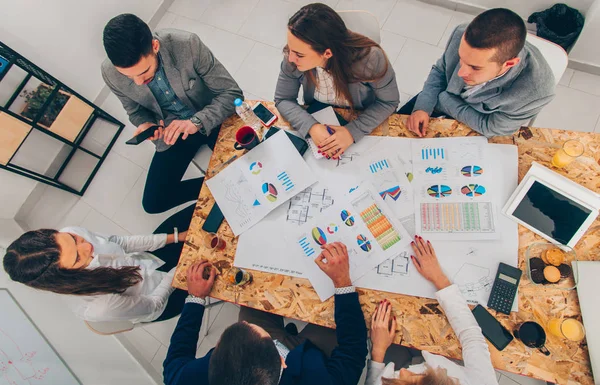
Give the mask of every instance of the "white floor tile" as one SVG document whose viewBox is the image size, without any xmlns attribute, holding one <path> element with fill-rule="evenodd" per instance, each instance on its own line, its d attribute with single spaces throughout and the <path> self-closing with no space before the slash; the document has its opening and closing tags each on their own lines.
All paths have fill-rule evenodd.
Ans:
<svg viewBox="0 0 600 385">
<path fill-rule="evenodd" d="M 227 31 L 184 17 L 178 17 L 175 21 L 174 25 L 181 29 L 196 33 L 200 38 L 212 52 L 215 57 L 223 64 L 230 74 L 234 74 L 238 69 L 254 45 L 254 41 Z"/>
<path fill-rule="evenodd" d="M 338 4 L 336 5 L 335 10 L 339 11 L 342 10 L 365 10 L 370 12 L 376 16 L 379 22 L 380 27 L 383 26 L 390 15 L 390 13 L 396 2 L 396 0 L 379 0 L 375 1 L 369 0 L 340 0 Z"/>
<path fill-rule="evenodd" d="M 283 0 L 291 3 L 296 4 L 301 7 L 312 3 L 321 3 L 325 4 L 334 9 L 339 2 L 341 0 L 327 0 L 323 1 L 303 0 Z"/>
<path fill-rule="evenodd" d="M 162 344 L 169 347 L 170 339 L 180 317 L 178 316 L 171 319 L 159 322 L 148 323 L 142 327 Z"/>
<path fill-rule="evenodd" d="M 252 9 L 248 18 L 240 30 L 239 34 L 260 42 L 270 45 L 279 49 L 283 48 L 287 43 L 287 24 L 290 17 L 300 9 L 299 5 L 279 0 L 260 0 L 256 6 Z"/>
<path fill-rule="evenodd" d="M 278 76 L 283 55 L 282 50 L 262 43 L 257 42 L 233 77 L 236 79 L 242 90 L 247 91 L 258 96 L 264 100 L 273 100 Z"/>
<path fill-rule="evenodd" d="M 383 29 L 396 33 L 400 35 L 434 45 L 438 44 L 448 25 L 453 14 L 453 11 L 421 2 L 412 0 L 399 0 L 392 11 Z"/>
<path fill-rule="evenodd" d="M 115 152 L 111 152 L 103 163 L 91 184 L 83 197 L 84 201 L 94 208 L 108 217 L 112 217 L 140 176 L 145 170 L 139 166 Z"/>
<path fill-rule="evenodd" d="M 58 230 L 61 228 L 68 226 L 80 226 L 88 215 L 92 209 L 91 206 L 81 199 L 79 199 L 66 215 L 58 222 L 56 229 Z"/>
<path fill-rule="evenodd" d="M 415 95 L 410 94 L 402 92 L 400 92 L 400 107 L 402 106 L 412 99 Z"/>
<path fill-rule="evenodd" d="M 501 371 L 502 376 L 499 382 L 500 385 L 513 385 L 517 384 L 524 385 L 545 385 L 547 382 L 529 377 L 516 374 L 510 373 L 503 371 Z"/>
<path fill-rule="evenodd" d="M 185 16 L 194 19 L 199 20 L 203 13 L 209 8 L 211 4 L 211 0 L 175 0 L 169 9 L 169 12 L 173 13 L 180 16 Z M 172 27 L 177 28 L 174 24 Z"/>
<path fill-rule="evenodd" d="M 210 335 L 203 339 L 196 352 L 196 358 L 200 358 L 205 356 L 210 350 L 214 348 L 219 340 L 220 336 L 212 335 Z"/>
<path fill-rule="evenodd" d="M 500 371 L 496 370 L 496 376 L 498 381 L 499 381 L 502 375 Z"/>
<path fill-rule="evenodd" d="M 452 33 L 458 25 L 465 23 L 469 23 L 476 16 L 468 14 L 459 12 L 453 12 L 452 16 L 444 33 L 440 39 L 439 43 L 437 45 L 441 48 L 445 48 Z"/>
<path fill-rule="evenodd" d="M 166 358 L 167 353 L 169 348 L 165 347 L 167 346 L 161 345 L 158 350 L 151 362 L 151 364 L 155 369 L 156 371 L 162 375 L 163 371 L 163 363 Z"/>
<path fill-rule="evenodd" d="M 440 58 L 444 51 L 442 48 L 437 47 L 408 38 L 404 46 L 398 57 L 394 63 L 394 68 L 396 75 L 399 90 L 405 93 L 415 95 L 421 91 L 433 64 Z"/>
<path fill-rule="evenodd" d="M 177 28 L 177 27 L 173 25 L 173 23 L 177 17 L 177 14 L 176 14 L 172 12 L 166 12 L 157 25 L 156 29 L 154 30 L 158 30 L 166 28 Z"/>
<path fill-rule="evenodd" d="M 130 235 L 130 233 L 97 211 L 92 208 L 89 213 L 83 221 L 82 220 L 81 226 L 93 232 L 99 233 L 105 235 Z"/>
<path fill-rule="evenodd" d="M 399 55 L 407 39 L 404 37 L 394 33 L 386 30 L 381 30 L 381 45 L 389 59 L 390 63 L 394 63 Z"/>
<path fill-rule="evenodd" d="M 556 98 L 540 112 L 535 122 L 536 127 L 552 128 L 576 131 L 592 132 L 595 128 L 600 112 L 600 97 L 559 85 L 556 89 Z"/>
<path fill-rule="evenodd" d="M 200 18 L 200 21 L 231 32 L 237 33 L 249 17 L 252 10 L 255 7 L 259 0 L 246 0 L 242 1 L 236 0 L 209 0 L 209 6 Z"/>
<path fill-rule="evenodd" d="M 600 76 L 587 73 L 579 71 L 575 71 L 570 82 L 569 87 L 575 89 L 589 93 L 595 95 L 600 96 Z"/>
<path fill-rule="evenodd" d="M 52 187 L 49 187 L 44 190 L 43 194 L 35 206 L 27 216 L 25 221 L 29 228 L 33 229 L 48 228 L 58 228 L 60 224 L 60 220 L 67 215 L 80 199 L 77 195 Z"/>
<path fill-rule="evenodd" d="M 568 87 L 575 72 L 576 71 L 570 68 L 566 68 L 566 69 L 558 84 L 564 86 Z"/>
<path fill-rule="evenodd" d="M 239 306 L 231 303 L 225 302 L 222 306 L 220 311 L 217 317 L 210 328 L 208 336 L 215 336 L 220 337 L 224 330 L 233 324 L 238 322 L 238 318 L 240 309 Z"/>
<path fill-rule="evenodd" d="M 594 132 L 599 133 L 600 133 L 600 116 L 599 118 L 595 127 L 595 128 Z"/>
<path fill-rule="evenodd" d="M 195 170 L 193 177 L 199 177 L 204 175 L 196 167 L 192 167 L 195 165 L 199 167 L 203 170 L 206 171 L 208 167 L 210 160 L 212 156 L 212 150 L 206 145 L 202 145 L 199 150 L 194 157 L 193 162 L 190 166 L 186 172 L 183 179 L 185 180 L 193 174 L 189 171 Z"/>
<path fill-rule="evenodd" d="M 123 336 L 129 340 L 147 362 L 151 362 L 154 357 L 162 344 L 146 331 L 142 327 L 137 327 L 130 331 L 123 334 Z"/>
<path fill-rule="evenodd" d="M 132 162 L 146 170 L 148 169 L 155 151 L 155 145 L 148 141 L 145 141 L 137 146 L 127 145 L 125 142 L 134 136 L 135 127 L 129 122 L 127 115 L 122 105 L 115 95 L 111 93 L 107 99 L 102 105 L 102 108 L 120 121 L 125 124 L 124 129 L 112 148 L 111 153 L 116 153 L 126 158 Z"/>
<path fill-rule="evenodd" d="M 142 206 L 142 200 L 146 179 L 146 175 L 141 175 L 134 186 L 129 192 L 111 219 L 117 224 L 127 230 L 129 233 L 138 235 L 151 234 L 161 223 L 172 215 L 177 212 L 177 207 L 166 212 L 158 214 L 149 214 L 145 212 Z"/>
</svg>

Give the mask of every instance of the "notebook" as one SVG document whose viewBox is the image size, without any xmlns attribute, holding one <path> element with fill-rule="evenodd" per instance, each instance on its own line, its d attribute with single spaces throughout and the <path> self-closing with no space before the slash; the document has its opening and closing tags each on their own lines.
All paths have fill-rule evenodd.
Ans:
<svg viewBox="0 0 600 385">
<path fill-rule="evenodd" d="M 331 106 L 325 108 L 311 114 L 318 122 L 322 124 L 328 125 L 341 126 L 340 122 L 335 112 Z M 312 153 L 316 159 L 320 159 L 324 157 L 319 151 L 318 147 L 310 137 L 307 140 L 310 149 Z"/>
</svg>

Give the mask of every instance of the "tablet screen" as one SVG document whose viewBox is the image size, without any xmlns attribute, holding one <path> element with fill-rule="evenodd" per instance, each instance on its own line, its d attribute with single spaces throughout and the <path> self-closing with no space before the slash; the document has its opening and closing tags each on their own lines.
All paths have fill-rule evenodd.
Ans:
<svg viewBox="0 0 600 385">
<path fill-rule="evenodd" d="M 567 245 L 572 238 L 586 220 L 592 211 L 565 196 L 549 188 L 541 183 L 534 181 L 525 196 L 514 211 L 512 215 L 562 244 Z"/>
</svg>

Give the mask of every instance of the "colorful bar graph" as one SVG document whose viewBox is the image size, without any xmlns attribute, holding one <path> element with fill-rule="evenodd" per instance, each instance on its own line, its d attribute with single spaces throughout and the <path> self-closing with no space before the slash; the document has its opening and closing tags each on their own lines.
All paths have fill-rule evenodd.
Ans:
<svg viewBox="0 0 600 385">
<path fill-rule="evenodd" d="M 277 178 L 281 183 L 286 191 L 287 191 L 291 190 L 294 186 L 293 182 L 291 180 L 286 172 L 281 172 L 277 177 Z"/>
<path fill-rule="evenodd" d="M 433 159 L 431 160 L 445 159 L 445 150 L 442 148 L 423 148 L 421 154 L 422 160 L 428 160 Z"/>
<path fill-rule="evenodd" d="M 370 168 L 371 173 L 376 173 L 385 169 L 389 169 L 390 167 L 388 161 L 384 159 L 385 160 L 378 161 L 373 163 L 369 166 Z"/>
<path fill-rule="evenodd" d="M 493 219 L 492 203 L 488 202 L 464 202 L 462 203 L 422 203 L 420 207 L 421 225 L 421 231 L 426 232 L 458 233 L 481 232 L 491 232 L 495 231 Z"/>
<path fill-rule="evenodd" d="M 299 244 L 302 248 L 306 256 L 309 257 L 315 254 L 315 251 L 310 244 L 307 237 L 302 237 L 298 242 Z"/>
<path fill-rule="evenodd" d="M 387 250 L 402 239 L 389 221 L 376 204 L 373 204 L 359 214 L 369 230 L 383 250 Z"/>
</svg>

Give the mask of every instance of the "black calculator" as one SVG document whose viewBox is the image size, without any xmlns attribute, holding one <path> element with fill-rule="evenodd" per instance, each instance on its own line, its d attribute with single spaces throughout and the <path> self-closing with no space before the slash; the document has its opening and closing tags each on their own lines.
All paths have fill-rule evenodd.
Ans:
<svg viewBox="0 0 600 385">
<path fill-rule="evenodd" d="M 487 306 L 502 313 L 509 315 L 515 298 L 522 273 L 520 269 L 511 266 L 500 262 L 488 302 Z"/>
</svg>

